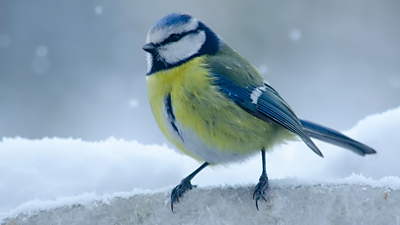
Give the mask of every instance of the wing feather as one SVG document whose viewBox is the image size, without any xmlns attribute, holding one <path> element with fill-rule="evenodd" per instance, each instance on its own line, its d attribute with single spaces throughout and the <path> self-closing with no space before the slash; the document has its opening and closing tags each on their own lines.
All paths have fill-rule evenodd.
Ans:
<svg viewBox="0 0 400 225">
<path fill-rule="evenodd" d="M 250 95 L 258 88 L 253 85 L 249 85 L 246 87 L 241 87 L 229 80 L 216 73 L 213 73 L 214 78 L 214 85 L 228 98 L 247 112 L 258 118 L 268 122 L 272 121 L 277 124 L 296 134 L 317 154 L 322 157 L 323 157 L 322 153 L 305 132 L 299 120 L 290 107 L 280 96 L 277 91 L 267 84 L 263 84 L 265 87 L 258 99 L 257 103 L 254 103 Z"/>
</svg>

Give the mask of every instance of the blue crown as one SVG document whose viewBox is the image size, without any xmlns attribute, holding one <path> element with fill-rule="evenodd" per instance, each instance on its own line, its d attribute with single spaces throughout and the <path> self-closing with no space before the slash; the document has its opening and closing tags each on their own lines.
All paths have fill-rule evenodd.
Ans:
<svg viewBox="0 0 400 225">
<path fill-rule="evenodd" d="M 193 18 L 190 15 L 177 13 L 170 13 L 159 20 L 155 23 L 151 29 L 152 30 L 158 29 L 162 29 L 168 27 L 179 24 L 184 24 L 188 22 L 188 21 Z"/>
</svg>

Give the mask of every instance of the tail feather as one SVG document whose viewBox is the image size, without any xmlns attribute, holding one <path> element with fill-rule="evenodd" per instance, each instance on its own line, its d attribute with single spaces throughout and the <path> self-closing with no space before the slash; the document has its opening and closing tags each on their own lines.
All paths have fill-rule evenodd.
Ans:
<svg viewBox="0 0 400 225">
<path fill-rule="evenodd" d="M 337 131 L 327 127 L 308 121 L 299 119 L 302 125 L 304 130 L 310 137 L 314 138 L 336 145 L 350 150 L 358 154 L 363 156 L 367 154 L 374 154 L 377 152 L 368 146 L 350 138 Z"/>
</svg>

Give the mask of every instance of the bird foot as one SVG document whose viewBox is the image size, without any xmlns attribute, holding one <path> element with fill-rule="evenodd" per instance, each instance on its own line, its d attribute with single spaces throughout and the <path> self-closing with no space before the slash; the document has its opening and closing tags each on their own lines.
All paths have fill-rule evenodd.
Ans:
<svg viewBox="0 0 400 225">
<path fill-rule="evenodd" d="M 171 195 L 171 209 L 173 212 L 173 205 L 175 202 L 179 202 L 179 199 L 186 191 L 196 187 L 196 185 L 192 185 L 189 179 L 183 179 L 179 185 L 178 185 L 172 190 Z"/>
<path fill-rule="evenodd" d="M 258 205 L 258 200 L 262 198 L 263 199 L 266 201 L 267 201 L 265 194 L 266 194 L 266 190 L 268 189 L 269 185 L 268 178 L 266 174 L 262 174 L 260 177 L 259 181 L 255 188 L 253 195 L 253 200 L 254 198 L 256 206 L 257 210 L 259 210 Z"/>
</svg>

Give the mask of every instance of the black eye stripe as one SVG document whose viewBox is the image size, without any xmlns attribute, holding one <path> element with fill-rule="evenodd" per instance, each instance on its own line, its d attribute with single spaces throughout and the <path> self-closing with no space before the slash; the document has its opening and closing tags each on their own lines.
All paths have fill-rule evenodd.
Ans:
<svg viewBox="0 0 400 225">
<path fill-rule="evenodd" d="M 216 34 L 209 28 L 205 25 L 199 21 L 199 26 L 196 30 L 188 32 L 182 33 L 182 37 L 191 33 L 197 33 L 204 32 L 205 37 L 205 41 L 199 51 L 199 52 L 187 58 L 176 63 L 170 64 L 164 61 L 161 57 L 157 57 L 160 53 L 153 53 L 152 66 L 150 70 L 147 74 L 148 76 L 160 71 L 176 67 L 196 57 L 204 55 L 213 55 L 217 53 L 220 48 L 223 44 Z M 159 44 L 153 44 L 157 47 L 161 46 L 166 44 L 164 39 L 164 42 Z"/>
<path fill-rule="evenodd" d="M 183 36 L 182 34 L 172 34 L 164 41 L 167 42 L 175 42 L 181 39 Z"/>
<path fill-rule="evenodd" d="M 155 45 L 156 47 L 166 45 L 170 43 L 178 41 L 185 36 L 189 34 L 197 33 L 201 30 L 199 29 L 195 29 L 197 30 L 194 30 L 186 32 L 179 34 L 172 34 L 166 39 L 162 42 L 158 44 Z"/>
</svg>

